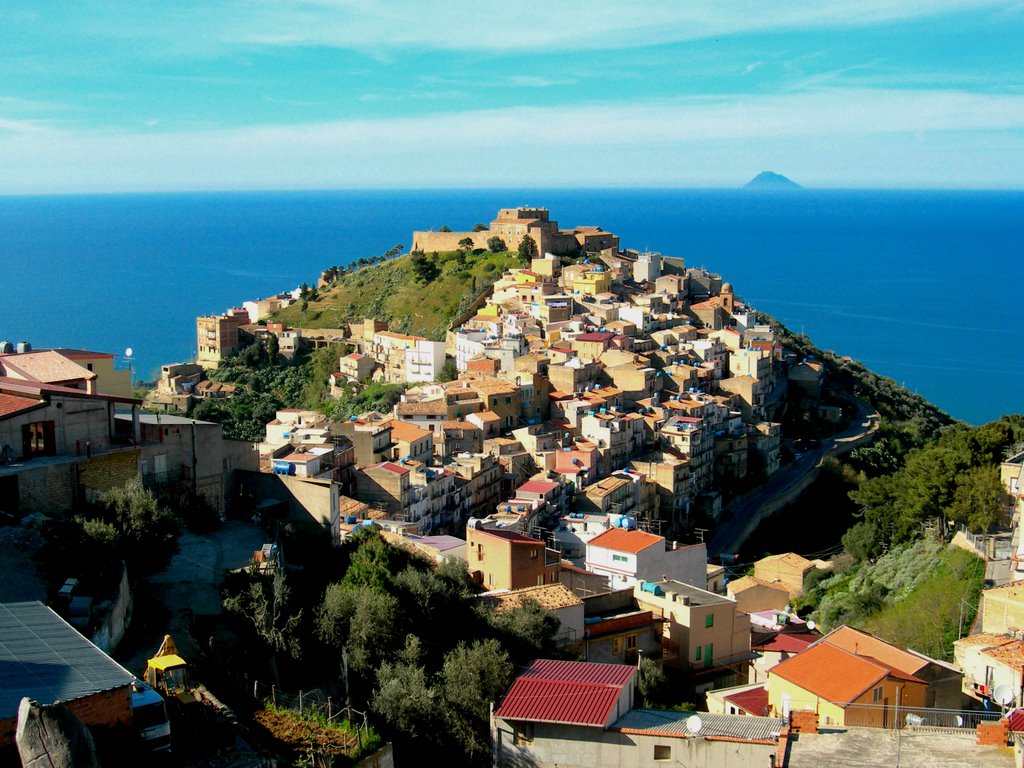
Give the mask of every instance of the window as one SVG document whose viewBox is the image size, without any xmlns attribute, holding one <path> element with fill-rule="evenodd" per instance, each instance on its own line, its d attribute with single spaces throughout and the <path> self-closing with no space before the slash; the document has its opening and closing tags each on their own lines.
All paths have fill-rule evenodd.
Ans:
<svg viewBox="0 0 1024 768">
<path fill-rule="evenodd" d="M 667 745 L 654 745 L 654 760 L 659 761 L 664 761 L 671 760 L 671 746 Z"/>
<path fill-rule="evenodd" d="M 50 456 L 55 455 L 55 421 L 45 421 L 27 424 L 22 426 L 23 447 L 23 457 L 28 458 L 40 456 Z"/>
<path fill-rule="evenodd" d="M 694 661 L 699 661 L 701 660 L 702 650 L 700 646 L 698 645 L 695 650 L 695 654 Z"/>
<path fill-rule="evenodd" d="M 626 636 L 626 647 L 627 651 L 637 651 L 637 634 L 631 634 Z"/>
<path fill-rule="evenodd" d="M 530 551 L 530 556 L 533 560 L 538 558 L 538 552 L 537 548 L 532 548 Z"/>
<path fill-rule="evenodd" d="M 612 558 L 613 562 L 627 562 L 627 557 L 623 555 L 612 554 Z"/>
<path fill-rule="evenodd" d="M 883 687 L 879 686 L 874 689 L 872 693 L 872 701 L 877 702 L 881 701 L 883 697 Z"/>
<path fill-rule="evenodd" d="M 518 745 L 531 744 L 533 741 L 533 723 L 519 723 L 514 726 L 514 742 Z"/>
<path fill-rule="evenodd" d="M 623 638 L 619 637 L 612 638 L 612 656 L 620 656 L 623 652 Z"/>
<path fill-rule="evenodd" d="M 489 574 L 488 577 L 488 586 L 494 587 L 493 586 L 495 585 L 495 581 L 494 574 Z"/>
<path fill-rule="evenodd" d="M 712 613 L 708 613 L 705 618 L 705 628 L 712 628 L 714 624 L 714 616 Z"/>
</svg>

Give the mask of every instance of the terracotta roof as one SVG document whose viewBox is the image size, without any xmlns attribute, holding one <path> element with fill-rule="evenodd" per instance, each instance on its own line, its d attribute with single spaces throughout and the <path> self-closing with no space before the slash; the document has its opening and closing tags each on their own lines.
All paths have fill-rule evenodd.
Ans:
<svg viewBox="0 0 1024 768">
<path fill-rule="evenodd" d="M 768 694 L 764 685 L 745 691 L 743 691 L 724 697 L 724 700 L 732 704 L 742 710 L 756 716 L 764 716 L 768 709 Z"/>
<path fill-rule="evenodd" d="M 97 379 L 97 374 L 90 371 L 57 352 L 52 351 L 32 352 L 0 356 L 0 370 L 9 369 L 6 375 L 13 373 L 18 377 L 22 376 L 31 382 L 54 383 L 79 380 L 84 381 Z"/>
<path fill-rule="evenodd" d="M 868 633 L 843 625 L 824 637 L 824 642 L 862 656 L 869 656 L 879 660 L 886 664 L 907 674 L 914 675 L 928 664 L 927 660 L 892 645 Z"/>
<path fill-rule="evenodd" d="M 487 422 L 500 421 L 501 417 L 492 411 L 488 410 L 466 415 L 468 416 L 473 416 L 483 421 Z"/>
<path fill-rule="evenodd" d="M 40 400 L 4 394 L 0 393 L 0 419 L 9 416 L 39 407 L 44 406 L 45 402 Z"/>
<path fill-rule="evenodd" d="M 438 398 L 433 400 L 414 402 L 401 402 L 396 404 L 395 409 L 396 414 L 427 414 L 434 415 L 447 413 L 447 405 L 444 398 Z"/>
<path fill-rule="evenodd" d="M 557 488 L 559 484 L 555 482 L 531 480 L 518 487 L 515 492 L 535 493 L 546 494 Z"/>
<path fill-rule="evenodd" d="M 573 341 L 590 342 L 606 342 L 611 340 L 616 334 L 609 332 L 590 332 L 579 335 Z"/>
<path fill-rule="evenodd" d="M 1017 640 L 1011 640 L 997 647 L 987 648 L 982 652 L 982 654 L 1016 670 L 1024 669 L 1024 643 Z"/>
<path fill-rule="evenodd" d="M 735 595 L 758 586 L 764 587 L 788 594 L 789 590 L 779 582 L 771 582 L 751 576 L 744 576 L 729 582 L 727 586 L 728 591 Z"/>
<path fill-rule="evenodd" d="M 665 541 L 663 537 L 637 530 L 630 531 L 619 528 L 610 528 L 587 543 L 588 547 L 597 547 L 635 554 L 656 545 L 663 545 Z"/>
<path fill-rule="evenodd" d="M 601 727 L 608 725 L 616 710 L 616 705 L 626 686 L 630 685 L 637 669 L 631 665 L 604 664 L 580 662 L 537 660 L 517 678 L 494 713 L 495 717 L 512 720 L 543 722 Z"/>
<path fill-rule="evenodd" d="M 530 601 L 535 602 L 547 610 L 557 610 L 563 608 L 583 605 L 583 601 L 561 583 L 556 583 L 502 592 L 495 592 L 487 593 L 485 597 L 497 602 L 496 611 L 510 611 L 521 607 Z"/>
<path fill-rule="evenodd" d="M 885 678 L 891 676 L 910 681 L 925 684 L 922 680 L 898 672 L 877 661 L 853 653 L 827 643 L 819 643 L 777 665 L 769 671 L 769 675 L 775 675 L 796 685 L 808 692 L 843 707 L 854 701 Z"/>
<path fill-rule="evenodd" d="M 391 427 L 393 440 L 411 443 L 424 438 L 431 436 L 431 432 L 421 428 L 413 424 L 395 419 L 391 419 L 382 423 L 382 426 L 386 426 Z"/>
<path fill-rule="evenodd" d="M 808 570 L 814 567 L 813 562 L 795 553 L 789 552 L 789 553 L 767 556 L 759 560 L 758 563 L 765 563 L 779 561 L 784 562 L 788 565 Z"/>
</svg>

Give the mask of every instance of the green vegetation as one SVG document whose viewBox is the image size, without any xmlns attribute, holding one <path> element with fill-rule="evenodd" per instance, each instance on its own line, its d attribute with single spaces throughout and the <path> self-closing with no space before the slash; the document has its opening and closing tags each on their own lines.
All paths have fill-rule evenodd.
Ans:
<svg viewBox="0 0 1024 768">
<path fill-rule="evenodd" d="M 337 327 L 368 317 L 389 321 L 392 330 L 441 340 L 453 319 L 467 308 L 477 293 L 494 282 L 506 268 L 521 266 L 519 254 L 505 250 L 493 251 L 498 245 L 493 237 L 488 243 L 489 250 L 470 250 L 471 242 L 457 251 L 425 253 L 417 251 L 373 265 L 334 275 L 334 282 L 309 299 L 305 312 L 300 305 L 293 305 L 276 313 L 272 319 L 284 322 L 291 326 L 308 328 Z"/>
<path fill-rule="evenodd" d="M 836 558 L 839 566 L 834 575 L 816 581 L 797 603 L 800 608 L 814 607 L 812 617 L 827 631 L 844 624 L 851 624 L 869 631 L 898 646 L 911 648 L 940 659 L 952 659 L 952 644 L 962 632 L 966 632 L 973 620 L 984 571 L 984 562 L 971 553 L 952 546 L 945 546 L 932 539 L 922 539 L 911 544 L 902 545 L 872 563 L 867 561 L 844 568 L 843 558 Z"/>
<path fill-rule="evenodd" d="M 890 474 L 878 475 L 867 480 L 849 495 L 862 508 L 863 520 L 855 534 L 859 550 L 865 550 L 869 556 L 874 547 L 883 547 L 901 544 L 917 539 L 924 525 L 939 523 L 943 526 L 963 524 L 973 531 L 986 531 L 1000 520 L 1003 492 L 997 469 L 1005 451 L 1024 440 L 1024 416 L 1015 415 L 975 428 L 960 424 L 944 429 L 938 438 L 923 447 L 911 449 L 906 455 L 902 467 Z"/>
<path fill-rule="evenodd" d="M 282 362 L 270 357 L 258 342 L 222 362 L 219 368 L 209 373 L 212 380 L 236 384 L 240 390 L 231 398 L 207 399 L 196 405 L 191 414 L 195 418 L 222 424 L 225 438 L 253 441 L 263 440 L 266 423 L 274 419 L 277 410 L 284 408 L 303 408 L 322 412 L 334 419 L 344 419 L 372 410 L 389 413 L 405 389 L 404 385 L 377 383 L 343 385 L 340 396 L 328 398 L 328 377 L 337 370 L 339 358 L 351 350 L 347 345 L 332 345 L 301 353 L 293 363 Z"/>
</svg>

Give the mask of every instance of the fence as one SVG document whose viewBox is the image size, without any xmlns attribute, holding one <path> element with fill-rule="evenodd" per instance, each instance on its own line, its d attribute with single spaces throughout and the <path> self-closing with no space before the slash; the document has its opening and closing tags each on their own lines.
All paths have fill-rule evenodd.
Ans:
<svg viewBox="0 0 1024 768">
<path fill-rule="evenodd" d="M 361 750 L 367 738 L 369 726 L 367 713 L 345 706 L 341 706 L 323 691 L 319 689 L 290 693 L 281 690 L 274 685 L 266 685 L 254 680 L 253 695 L 255 699 L 275 708 L 293 711 L 305 719 L 319 721 L 328 726 L 339 726 L 344 722 L 349 723 L 349 731 L 337 730 L 339 743 L 321 744 L 306 755 L 317 766 L 331 767 L 330 755 L 343 754 L 351 757 Z"/>
<path fill-rule="evenodd" d="M 1000 710 L 965 710 L 887 705 L 880 704 L 849 704 L 844 709 L 842 722 L 831 722 L 829 717 L 821 716 L 818 727 L 842 726 L 884 728 L 894 730 L 925 728 L 956 729 L 966 731 L 974 731 L 979 723 L 999 721 L 1004 715 Z M 789 711 L 804 710 L 818 710 L 814 702 L 799 702 L 794 700 L 790 702 Z"/>
</svg>

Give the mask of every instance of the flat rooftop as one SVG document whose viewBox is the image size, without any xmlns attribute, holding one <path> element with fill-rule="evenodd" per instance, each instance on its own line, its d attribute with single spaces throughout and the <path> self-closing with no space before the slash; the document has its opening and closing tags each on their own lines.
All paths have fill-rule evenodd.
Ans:
<svg viewBox="0 0 1024 768">
<path fill-rule="evenodd" d="M 976 746 L 974 730 L 964 730 L 963 734 L 929 730 L 914 731 L 910 730 L 897 731 L 877 728 L 825 729 L 817 734 L 801 734 L 790 741 L 786 766 L 790 768 L 818 768 L 831 765 L 852 768 L 898 765 L 902 768 L 933 768 L 945 766 L 970 766 L 974 768 L 1009 768 L 1014 765 L 1013 748 L 994 746 Z"/>
</svg>

